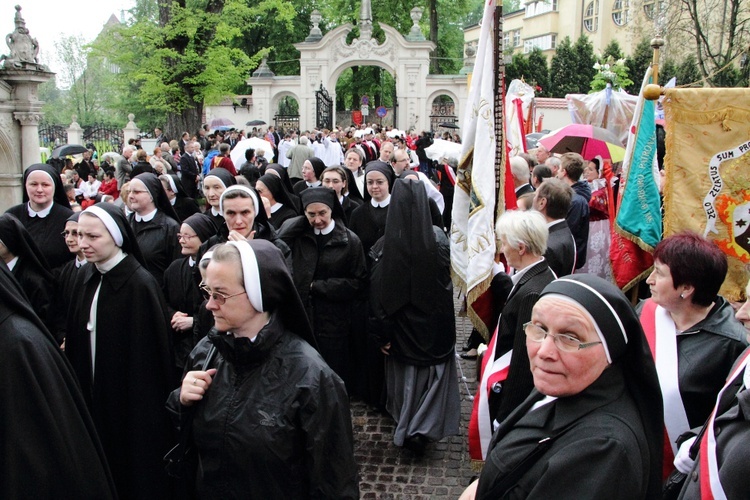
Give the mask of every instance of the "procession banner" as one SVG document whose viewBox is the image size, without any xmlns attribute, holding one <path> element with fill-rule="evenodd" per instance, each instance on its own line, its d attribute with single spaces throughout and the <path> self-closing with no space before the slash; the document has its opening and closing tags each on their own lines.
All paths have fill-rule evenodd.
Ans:
<svg viewBox="0 0 750 500">
<path fill-rule="evenodd" d="M 653 264 L 651 253 L 661 238 L 662 229 L 659 192 L 656 177 L 655 102 L 644 99 L 643 90 L 652 80 L 652 69 L 649 67 L 644 78 L 629 132 L 621 180 L 620 198 L 610 248 L 610 256 L 615 283 L 623 290 L 627 290 L 644 278 Z"/>
<path fill-rule="evenodd" d="M 664 189 L 664 231 L 665 237 L 687 229 L 698 232 L 716 243 L 728 257 L 729 271 L 720 293 L 730 301 L 744 300 L 744 290 L 748 280 L 747 267 L 750 262 L 750 151 L 750 88 L 703 88 L 699 89 L 667 89 L 664 101 L 666 124 L 666 152 L 665 161 L 666 181 Z"/>
</svg>

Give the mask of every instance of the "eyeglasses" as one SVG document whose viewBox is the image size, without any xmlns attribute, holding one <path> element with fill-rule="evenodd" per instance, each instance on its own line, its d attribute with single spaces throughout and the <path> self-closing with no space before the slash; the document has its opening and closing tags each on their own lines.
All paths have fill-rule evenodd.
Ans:
<svg viewBox="0 0 750 500">
<path fill-rule="evenodd" d="M 129 192 L 132 194 L 136 194 L 149 193 L 149 191 L 147 190 L 132 190 L 132 188 Z"/>
<path fill-rule="evenodd" d="M 79 232 L 75 230 L 71 231 L 65 230 L 60 233 L 64 238 L 67 238 L 69 236 L 78 237 Z"/>
<path fill-rule="evenodd" d="M 541 327 L 536 325 L 531 322 L 527 322 L 523 326 L 525 334 L 529 340 L 536 343 L 540 343 L 544 341 L 547 336 L 552 336 L 555 345 L 560 351 L 567 352 L 573 352 L 603 343 L 600 341 L 587 343 L 583 343 L 571 336 L 566 334 L 551 334 Z"/>
<path fill-rule="evenodd" d="M 244 294 L 246 291 L 239 292 L 235 294 L 229 295 L 225 295 L 221 293 L 217 292 L 213 292 L 205 285 L 200 287 L 201 292 L 206 300 L 213 299 L 216 304 L 220 305 L 224 305 L 227 300 L 234 297 Z"/>
<path fill-rule="evenodd" d="M 176 236 L 178 241 L 183 239 L 187 241 L 188 241 L 193 238 L 198 237 L 197 235 L 190 235 L 177 233 Z"/>
</svg>

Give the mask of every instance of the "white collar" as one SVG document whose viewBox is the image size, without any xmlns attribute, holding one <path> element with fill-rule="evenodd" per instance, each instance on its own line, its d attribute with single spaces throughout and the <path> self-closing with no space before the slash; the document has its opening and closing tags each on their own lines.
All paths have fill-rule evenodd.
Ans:
<svg viewBox="0 0 750 500">
<path fill-rule="evenodd" d="M 283 207 L 283 204 L 281 203 L 274 203 L 270 208 L 272 214 L 277 212 L 277 211 Z"/>
<path fill-rule="evenodd" d="M 189 267 L 194 267 L 194 266 L 196 262 L 194 258 L 193 257 L 189 257 L 188 261 Z"/>
<path fill-rule="evenodd" d="M 344 200 L 348 194 L 348 193 L 345 195 L 343 195 L 339 197 L 339 202 L 343 205 Z"/>
<path fill-rule="evenodd" d="M 335 227 L 335 221 L 336 220 L 332 219 L 329 225 L 325 228 L 321 230 L 317 229 L 314 228 L 314 231 L 315 235 L 327 235 L 331 233 Z"/>
<path fill-rule="evenodd" d="M 127 205 L 123 204 L 124 212 L 126 217 L 127 217 L 134 212 L 127 207 Z"/>
<path fill-rule="evenodd" d="M 78 256 L 76 256 L 75 259 L 75 267 L 78 268 L 79 268 L 86 264 L 87 262 L 85 259 L 85 257 L 83 260 L 79 260 Z"/>
<path fill-rule="evenodd" d="M 210 210 L 212 215 L 215 217 L 224 216 L 212 206 Z"/>
<path fill-rule="evenodd" d="M 142 216 L 136 213 L 135 214 L 135 218 L 136 222 L 150 222 L 155 216 L 158 210 L 159 209 L 154 209 L 153 211 L 147 214 Z"/>
<path fill-rule="evenodd" d="M 518 283 L 525 273 L 532 267 L 537 264 L 541 261 L 545 259 L 543 257 L 538 260 L 524 268 L 518 271 L 513 275 L 511 277 L 514 286 Z"/>
<path fill-rule="evenodd" d="M 175 197 L 169 200 L 171 205 L 174 206 L 176 202 L 177 198 L 178 197 Z"/>
<path fill-rule="evenodd" d="M 391 196 L 389 194 L 388 197 L 384 200 L 380 202 L 375 201 L 372 197 L 370 201 L 370 202 L 373 207 L 378 208 L 384 208 L 388 206 L 391 200 Z"/>
<path fill-rule="evenodd" d="M 547 223 L 547 227 L 550 228 L 565 221 L 567 219 L 556 219 L 558 220 L 554 220 Z"/>
<path fill-rule="evenodd" d="M 11 272 L 17 263 L 19 258 L 20 257 L 16 256 L 6 264 L 6 265 Z"/>
<path fill-rule="evenodd" d="M 319 180 L 313 183 L 310 183 L 306 181 L 305 182 L 308 187 L 317 187 L 322 185 L 322 182 Z"/>
<path fill-rule="evenodd" d="M 530 185 L 528 184 L 530 183 L 526 183 L 516 188 L 515 189 L 515 193 L 518 193 L 518 191 L 526 186 Z"/>
<path fill-rule="evenodd" d="M 49 214 L 52 208 L 54 200 L 48 207 L 44 209 L 37 212 L 32 209 L 29 201 L 27 207 L 28 215 L 33 218 L 33 217 L 46 218 Z"/>
<path fill-rule="evenodd" d="M 104 274 L 111 270 L 121 262 L 127 255 L 120 247 L 117 254 L 110 259 L 105 262 L 101 263 L 96 263 L 95 265 L 100 273 Z"/>
</svg>

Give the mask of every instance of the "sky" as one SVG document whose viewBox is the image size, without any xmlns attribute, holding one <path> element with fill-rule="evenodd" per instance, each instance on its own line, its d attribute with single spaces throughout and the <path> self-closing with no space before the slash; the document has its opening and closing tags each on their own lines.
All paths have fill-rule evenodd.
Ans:
<svg viewBox="0 0 750 500">
<path fill-rule="evenodd" d="M 87 42 L 94 39 L 112 14 L 121 17 L 121 11 L 132 8 L 136 0 L 0 0 L 0 54 L 8 54 L 9 50 L 5 41 L 6 35 L 14 31 L 15 4 L 22 6 L 21 14 L 32 37 L 38 40 L 40 47 L 40 62 L 47 65 L 54 72 L 59 72 L 59 66 L 54 56 L 56 40 L 64 36 L 75 35 L 82 35 Z"/>
</svg>

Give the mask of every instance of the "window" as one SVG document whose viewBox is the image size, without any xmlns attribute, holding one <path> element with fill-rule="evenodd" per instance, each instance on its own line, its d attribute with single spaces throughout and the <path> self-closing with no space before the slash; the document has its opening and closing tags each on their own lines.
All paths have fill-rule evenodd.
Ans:
<svg viewBox="0 0 750 500">
<path fill-rule="evenodd" d="M 654 19 L 655 16 L 664 12 L 666 8 L 666 6 L 663 0 L 644 0 L 643 3 L 644 12 L 649 19 Z"/>
<path fill-rule="evenodd" d="M 613 5 L 612 12 L 612 16 L 614 23 L 618 26 L 623 26 L 627 24 L 630 19 L 629 8 L 629 4 L 628 0 L 615 0 Z"/>
<path fill-rule="evenodd" d="M 521 44 L 521 30 L 515 30 L 513 33 L 513 47 L 519 47 Z"/>
<path fill-rule="evenodd" d="M 504 36 L 503 43 L 503 50 L 509 49 L 510 45 L 510 39 L 511 33 L 507 31 L 505 31 L 503 35 Z"/>
<path fill-rule="evenodd" d="M 590 32 L 596 32 L 598 28 L 598 0 L 594 0 L 587 5 L 584 15 L 583 23 L 586 30 Z"/>
<path fill-rule="evenodd" d="M 544 50 L 554 50 L 556 47 L 556 35 L 552 34 L 547 34 L 549 35 L 545 35 L 524 40 L 524 53 L 526 54 L 531 52 L 535 47 Z"/>
<path fill-rule="evenodd" d="M 550 12 L 556 12 L 558 5 L 558 0 L 542 0 L 534 1 L 532 0 L 526 4 L 525 11 L 525 17 L 530 17 Z"/>
</svg>

